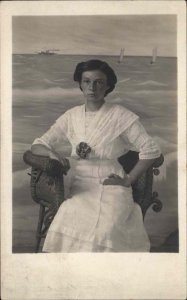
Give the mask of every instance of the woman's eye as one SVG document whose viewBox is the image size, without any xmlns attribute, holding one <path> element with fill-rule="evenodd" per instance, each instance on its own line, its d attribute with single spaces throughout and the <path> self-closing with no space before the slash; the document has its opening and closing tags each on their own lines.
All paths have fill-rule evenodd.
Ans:
<svg viewBox="0 0 187 300">
<path fill-rule="evenodd" d="M 83 79 L 83 83 L 87 83 L 87 84 L 91 82 L 87 79 Z"/>
<path fill-rule="evenodd" d="M 102 81 L 97 81 L 96 83 L 99 85 L 103 85 L 105 83 Z"/>
</svg>

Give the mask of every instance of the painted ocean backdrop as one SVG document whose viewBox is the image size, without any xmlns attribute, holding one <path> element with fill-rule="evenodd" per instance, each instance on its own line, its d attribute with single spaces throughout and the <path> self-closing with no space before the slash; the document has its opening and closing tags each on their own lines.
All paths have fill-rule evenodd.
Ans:
<svg viewBox="0 0 187 300">
<path fill-rule="evenodd" d="M 15 54 L 13 58 L 13 252 L 33 252 L 35 240 L 35 233 L 39 207 L 33 201 L 30 196 L 29 183 L 30 178 L 27 174 L 28 170 L 22 159 L 24 151 L 28 149 L 35 138 L 41 136 L 54 122 L 60 115 L 73 106 L 84 103 L 84 98 L 76 82 L 73 81 L 73 75 L 76 64 L 87 59 L 96 58 L 104 60 L 115 70 L 118 80 L 115 90 L 107 96 L 106 101 L 114 103 L 119 103 L 139 115 L 141 121 L 150 135 L 158 142 L 165 157 L 165 162 L 161 169 L 160 175 L 155 180 L 154 188 L 159 192 L 160 199 L 163 203 L 163 210 L 157 214 L 150 209 L 146 214 L 145 224 L 151 240 L 152 246 L 156 247 L 162 244 L 165 238 L 178 227 L 177 176 L 177 58 L 158 57 L 155 64 L 150 64 L 151 57 L 125 57 L 122 63 L 118 63 L 118 57 L 112 56 L 49 55 L 25 54 L 21 55 Z M 70 151 L 70 145 L 64 144 L 64 155 L 68 155 Z"/>
</svg>

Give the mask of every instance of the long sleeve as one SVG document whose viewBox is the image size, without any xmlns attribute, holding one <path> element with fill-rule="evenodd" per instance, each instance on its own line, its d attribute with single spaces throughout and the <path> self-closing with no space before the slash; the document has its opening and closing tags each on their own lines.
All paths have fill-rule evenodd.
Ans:
<svg viewBox="0 0 187 300">
<path fill-rule="evenodd" d="M 121 138 L 127 143 L 131 145 L 135 150 L 139 152 L 139 158 L 142 159 L 154 159 L 160 156 L 161 152 L 159 147 L 152 137 L 149 136 L 146 131 L 142 124 L 137 120 L 130 126 L 130 127 L 121 134 Z"/>
<path fill-rule="evenodd" d="M 68 141 L 66 134 L 68 125 L 68 118 L 67 113 L 65 113 L 59 118 L 57 120 L 44 135 L 35 139 L 32 145 L 39 144 L 41 144 L 45 146 L 49 149 L 53 151 L 55 151 L 55 149 L 60 147 L 63 144 Z"/>
</svg>

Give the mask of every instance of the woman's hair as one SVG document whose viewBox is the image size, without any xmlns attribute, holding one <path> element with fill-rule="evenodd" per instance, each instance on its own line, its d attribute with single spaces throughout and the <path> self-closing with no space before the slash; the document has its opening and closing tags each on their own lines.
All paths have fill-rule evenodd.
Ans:
<svg viewBox="0 0 187 300">
<path fill-rule="evenodd" d="M 82 73 L 86 71 L 99 70 L 101 71 L 106 75 L 107 79 L 107 84 L 109 87 L 109 89 L 105 92 L 105 96 L 109 93 L 115 88 L 115 84 L 117 83 L 117 78 L 113 70 L 106 62 L 99 60 L 87 60 L 89 61 L 78 63 L 77 65 L 74 74 L 74 81 L 75 81 L 79 82 L 79 86 L 81 83 L 82 77 Z M 80 88 L 82 91 L 81 87 L 81 85 Z"/>
</svg>

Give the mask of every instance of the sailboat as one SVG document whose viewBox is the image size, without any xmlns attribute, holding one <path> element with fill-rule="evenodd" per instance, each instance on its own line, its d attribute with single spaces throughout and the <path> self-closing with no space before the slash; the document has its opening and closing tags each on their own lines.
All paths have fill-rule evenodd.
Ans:
<svg viewBox="0 0 187 300">
<path fill-rule="evenodd" d="M 157 56 L 157 47 L 155 46 L 152 51 L 152 59 L 150 63 L 153 64 L 156 62 Z"/>
<path fill-rule="evenodd" d="M 122 62 L 124 57 L 124 53 L 125 49 L 123 48 L 121 48 L 120 54 L 119 58 L 118 63 L 121 63 Z"/>
</svg>

